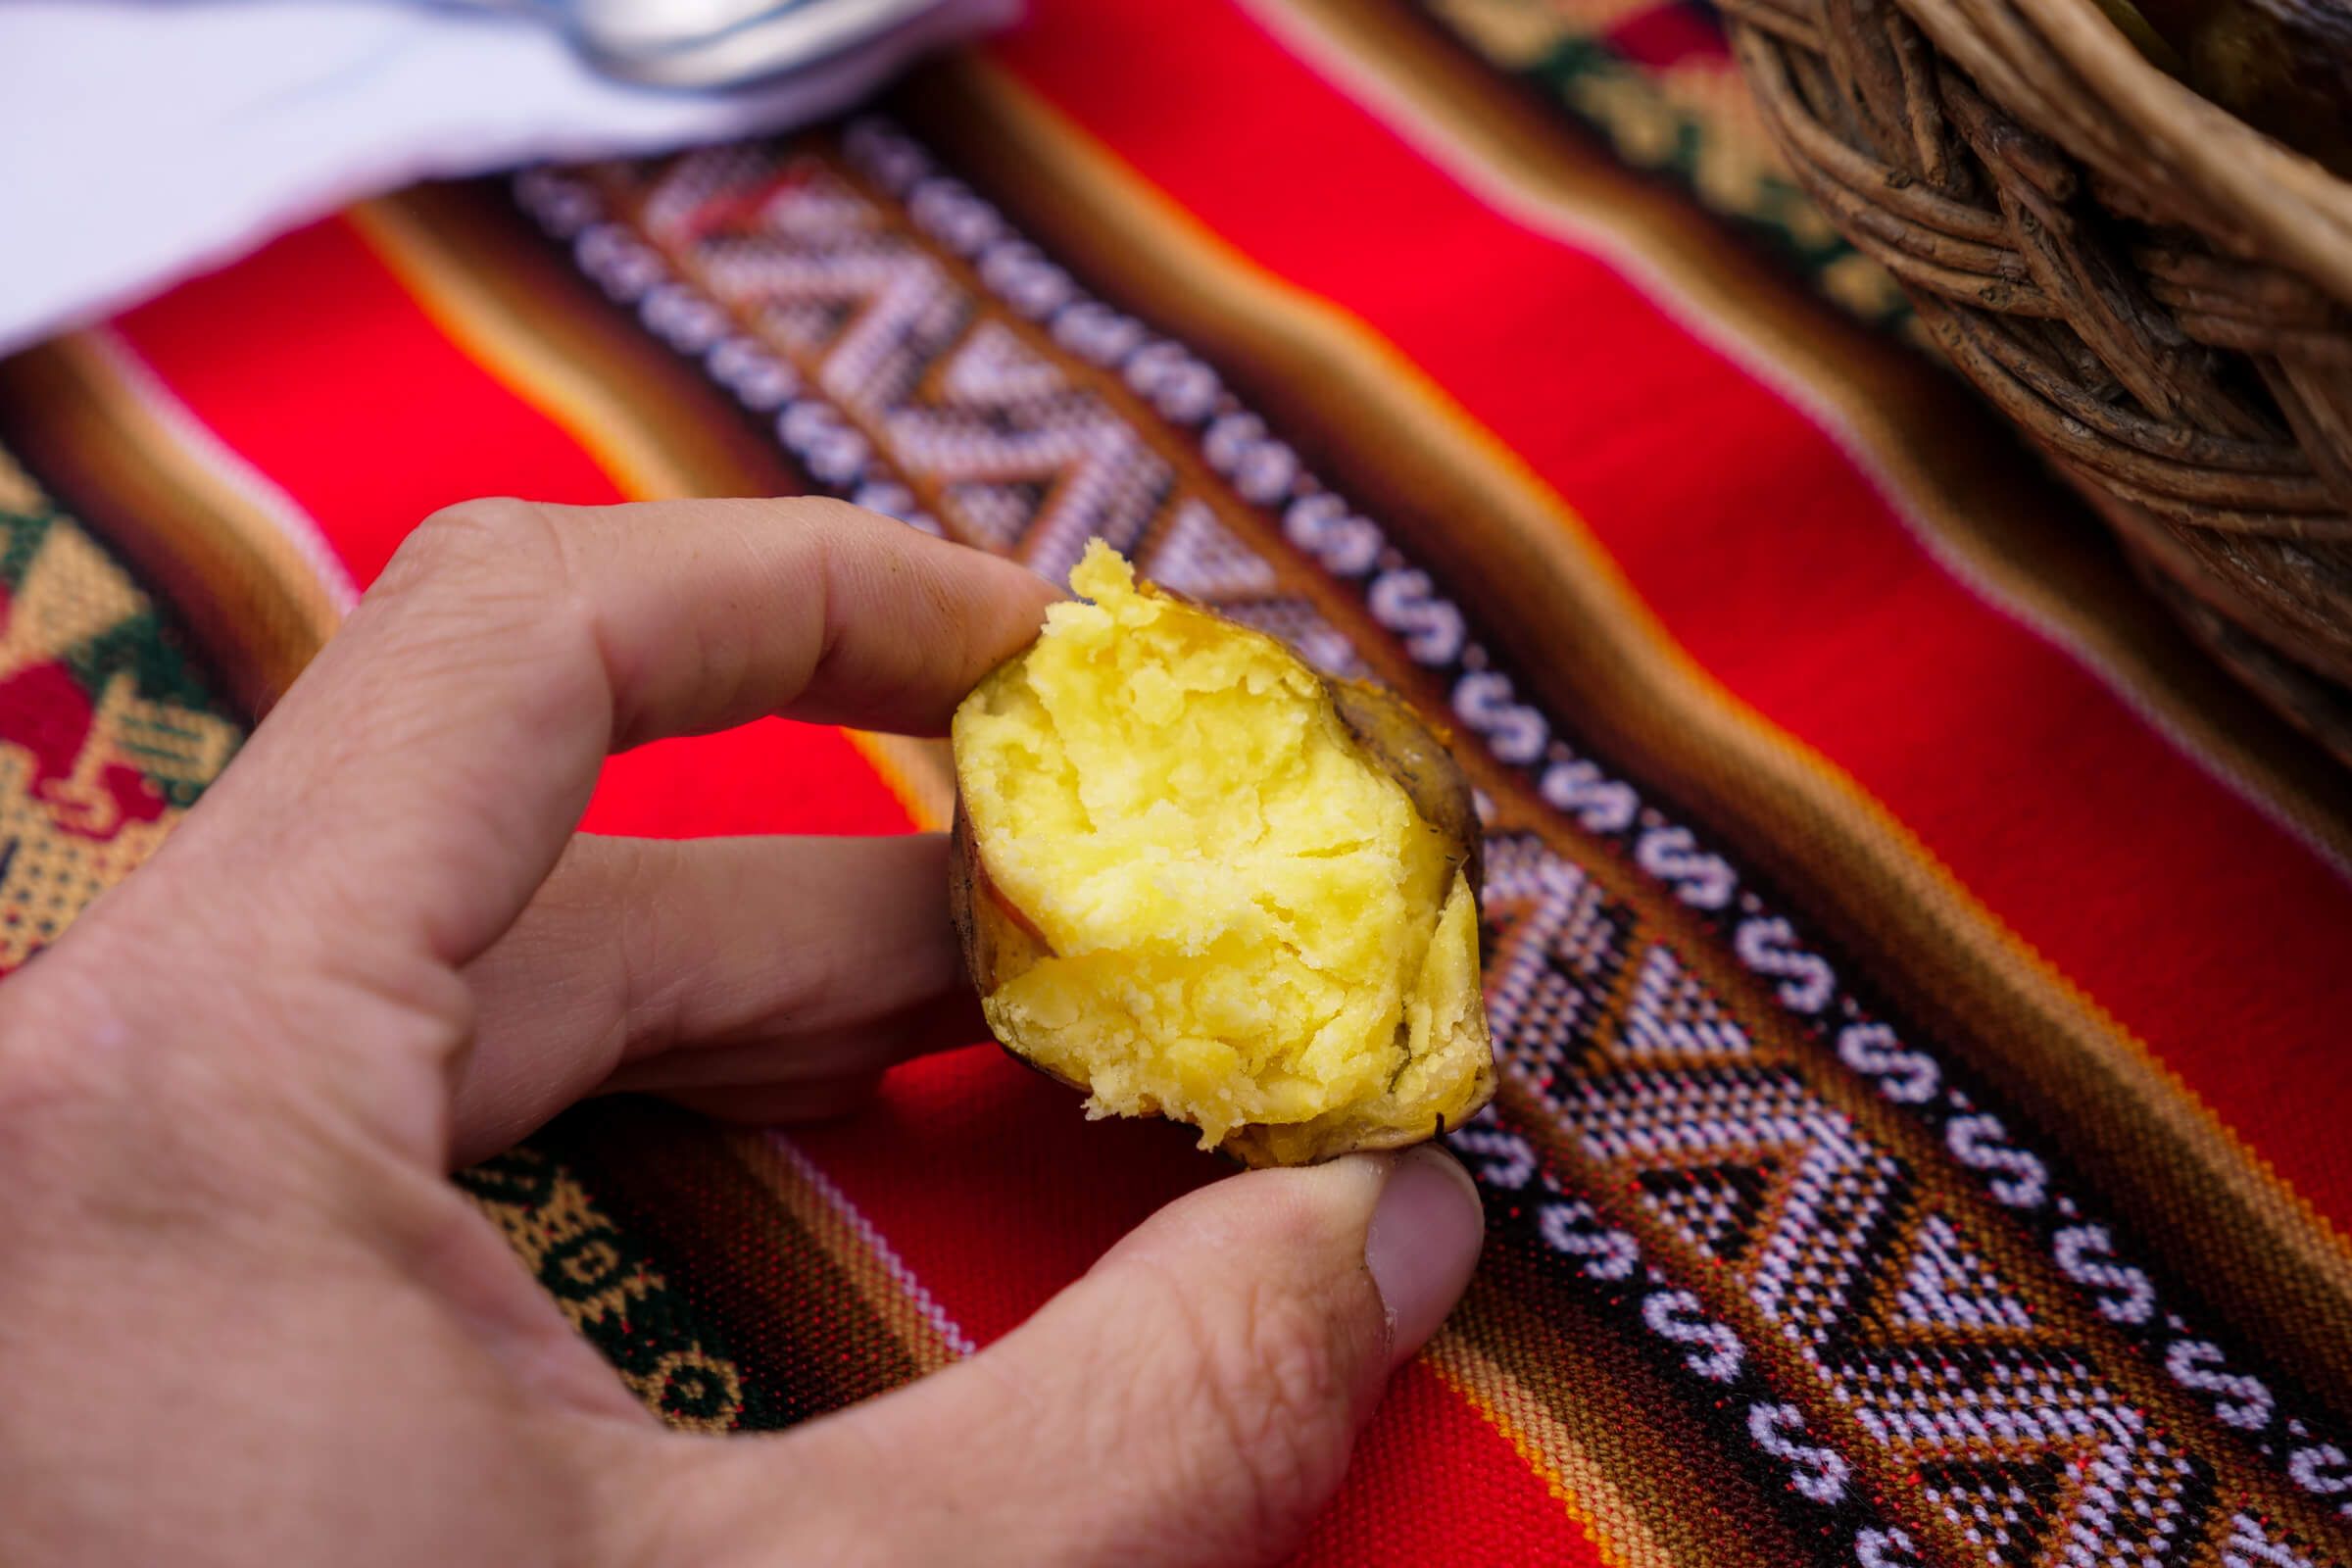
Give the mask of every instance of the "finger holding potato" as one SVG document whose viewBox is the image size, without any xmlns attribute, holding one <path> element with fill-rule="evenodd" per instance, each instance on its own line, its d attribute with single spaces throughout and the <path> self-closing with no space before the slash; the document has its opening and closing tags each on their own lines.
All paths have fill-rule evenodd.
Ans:
<svg viewBox="0 0 2352 1568">
<path fill-rule="evenodd" d="M 1479 989 L 1476 819 L 1467 783 L 1440 741 L 1401 701 L 1372 688 L 1327 680 L 1271 637 L 1135 580 L 1128 564 L 1097 541 L 1071 576 L 1086 601 L 1055 604 L 1036 644 L 987 678 L 958 709 L 953 730 L 959 792 L 953 895 L 967 963 L 994 1034 L 1019 1058 L 1087 1093 L 1090 1115 L 1163 1115 L 1200 1128 L 1202 1141 L 1253 1165 L 1312 1163 L 1357 1150 L 1401 1148 L 1458 1126 L 1493 1098 L 1495 1071 Z"/>
</svg>

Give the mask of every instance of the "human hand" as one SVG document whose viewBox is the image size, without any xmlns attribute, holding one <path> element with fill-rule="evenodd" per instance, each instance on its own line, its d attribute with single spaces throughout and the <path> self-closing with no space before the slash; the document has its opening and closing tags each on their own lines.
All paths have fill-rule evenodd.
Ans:
<svg viewBox="0 0 2352 1568">
<path fill-rule="evenodd" d="M 1437 1151 L 1234 1176 L 1170 1204 L 1004 1341 L 907 1389 L 772 1437 L 716 1440 L 662 1432 L 444 1176 L 598 1089 L 636 1088 L 769 1120 L 847 1109 L 895 1059 L 981 1036 L 948 922 L 941 839 L 643 842 L 571 836 L 607 751 L 770 714 L 939 734 L 958 697 L 1034 633 L 1052 589 L 1020 568 L 830 502 L 676 503 L 595 511 L 476 502 L 430 519 L 168 844 L 0 994 L 0 1561 L 148 1563 L 1248 1562 L 1281 1555 L 1331 1492 L 1390 1371 L 1432 1334 L 1466 1283 L 1481 1239 L 1476 1194 Z"/>
</svg>

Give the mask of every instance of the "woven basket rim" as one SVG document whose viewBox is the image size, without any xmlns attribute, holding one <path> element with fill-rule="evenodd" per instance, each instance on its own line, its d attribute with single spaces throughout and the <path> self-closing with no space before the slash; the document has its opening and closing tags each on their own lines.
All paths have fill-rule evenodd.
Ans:
<svg viewBox="0 0 2352 1568">
<path fill-rule="evenodd" d="M 2352 305 L 2352 183 L 2252 126 L 2147 61 L 2092 0 L 1895 0 L 1936 45 L 1963 67 L 2013 116 L 2152 206 L 2253 255 L 2300 273 L 2343 302 Z"/>
<path fill-rule="evenodd" d="M 2248 687 L 2352 766 L 2352 184 L 2202 98 L 2141 56 L 2096 0 L 1723 0 L 1734 51 L 1793 174 L 1858 253 L 1880 260 L 1905 287 L 1929 335 L 2107 519 L 2140 568 L 2159 577 L 2175 611 Z"/>
</svg>

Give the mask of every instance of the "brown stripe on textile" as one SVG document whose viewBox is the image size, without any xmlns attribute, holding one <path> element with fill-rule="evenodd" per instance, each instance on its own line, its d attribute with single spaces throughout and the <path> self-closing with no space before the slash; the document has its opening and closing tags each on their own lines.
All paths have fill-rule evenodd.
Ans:
<svg viewBox="0 0 2352 1568">
<path fill-rule="evenodd" d="M 1679 0 L 1618 0 L 1595 10 L 1535 9 L 1506 0 L 1415 0 L 1414 14 L 1519 89 L 1519 94 L 1579 130 L 1605 138 L 1617 159 L 1653 179 L 1668 179 L 1758 248 L 1808 276 L 1816 289 L 1844 312 L 1927 347 L 1894 277 L 1845 241 L 1792 174 L 1717 34 L 1718 53 L 1701 47 L 1666 65 L 1623 44 L 1628 34 L 1680 24 L 1695 34 L 1710 30 L 1708 15 Z"/>
<path fill-rule="evenodd" d="M 67 336 L 0 360 L 0 442 L 13 446 L 155 594 L 169 604 L 243 713 L 251 719 L 267 712 L 331 632 L 338 616 L 324 587 L 273 521 L 257 514 L 143 408 L 88 338 Z"/>
<path fill-rule="evenodd" d="M 1644 1520 L 1567 1430 L 1533 1395 L 1457 1333 L 1443 1333 L 1426 1349 L 1422 1360 L 1503 1436 L 1595 1544 L 1604 1568 L 1672 1568 L 1675 1559 L 1651 1533 Z"/>
<path fill-rule="evenodd" d="M 531 1141 L 573 1170 L 601 1207 L 637 1240 L 656 1264 L 673 1258 L 672 1289 L 722 1332 L 748 1387 L 762 1391 L 768 1407 L 747 1410 L 742 1425 L 779 1427 L 811 1418 L 909 1382 L 922 1370 L 900 1337 L 815 1237 L 729 1149 L 727 1133 L 714 1123 L 655 1101 L 623 1096 L 578 1105 Z"/>
</svg>

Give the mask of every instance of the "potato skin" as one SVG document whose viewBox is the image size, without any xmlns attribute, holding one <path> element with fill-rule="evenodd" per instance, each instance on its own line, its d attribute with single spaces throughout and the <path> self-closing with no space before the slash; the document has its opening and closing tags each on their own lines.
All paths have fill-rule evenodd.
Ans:
<svg viewBox="0 0 2352 1568">
<path fill-rule="evenodd" d="M 1400 785 L 1420 815 L 1448 841 L 1450 864 L 1466 873 L 1473 895 L 1483 893 L 1483 834 L 1470 782 L 1451 755 L 1445 735 L 1432 727 L 1412 706 L 1388 688 L 1366 682 L 1326 679 L 1324 683 L 1342 721 L 1368 760 Z"/>
<path fill-rule="evenodd" d="M 961 798 L 958 793 L 951 833 L 950 879 L 951 911 L 968 973 L 977 991 L 986 996 L 1054 953 L 1036 926 L 1004 896 L 988 872 Z"/>
<path fill-rule="evenodd" d="M 1458 1129 L 1485 1108 L 1497 1091 L 1498 1078 L 1490 1053 L 1470 1101 L 1454 1118 L 1433 1117 L 1429 1127 L 1403 1128 L 1344 1124 L 1310 1133 L 1304 1129 L 1255 1124 L 1235 1129 L 1218 1148 L 1249 1168 L 1318 1164 L 1352 1152 L 1396 1151 L 1425 1143 Z"/>
<path fill-rule="evenodd" d="M 1464 874 L 1475 904 L 1484 882 L 1482 835 L 1471 785 L 1439 733 L 1400 696 L 1368 682 L 1332 679 L 1317 672 L 1325 693 L 1365 760 L 1399 784 L 1425 822 L 1442 835 L 1449 864 Z M 992 879 L 959 792 L 953 824 L 949 874 L 951 911 L 970 980 L 986 998 L 1054 953 L 1039 930 Z M 1433 1115 L 1428 1126 L 1407 1128 L 1343 1122 L 1330 1127 L 1249 1125 L 1234 1129 L 1218 1148 L 1249 1167 L 1320 1163 L 1354 1152 L 1403 1149 L 1451 1132 L 1486 1106 L 1497 1089 L 1491 1050 L 1486 1054 L 1474 1091 L 1449 1121 Z M 1266 633 L 1231 620 L 1195 602 L 1145 583 L 1142 592 L 1178 601 L 1241 635 L 1282 646 Z M 999 1040 L 1009 1055 L 1055 1081 L 1085 1093 L 1087 1087 L 1033 1061 L 1009 1042 Z M 987 676 L 981 686 L 1017 677 L 1026 651 Z M 1486 1026 L 1482 1009 L 1476 1020 L 1482 1040 Z M 1300 662 L 1284 647 L 1284 658 Z"/>
<path fill-rule="evenodd" d="M 1004 896 L 987 871 L 959 792 L 952 824 L 949 881 L 951 914 L 970 980 L 979 996 L 986 997 L 1054 953 L 1033 925 Z M 1000 1038 L 999 1044 L 1013 1059 L 1066 1087 L 1085 1093 L 1086 1086 L 1036 1062 Z"/>
</svg>

